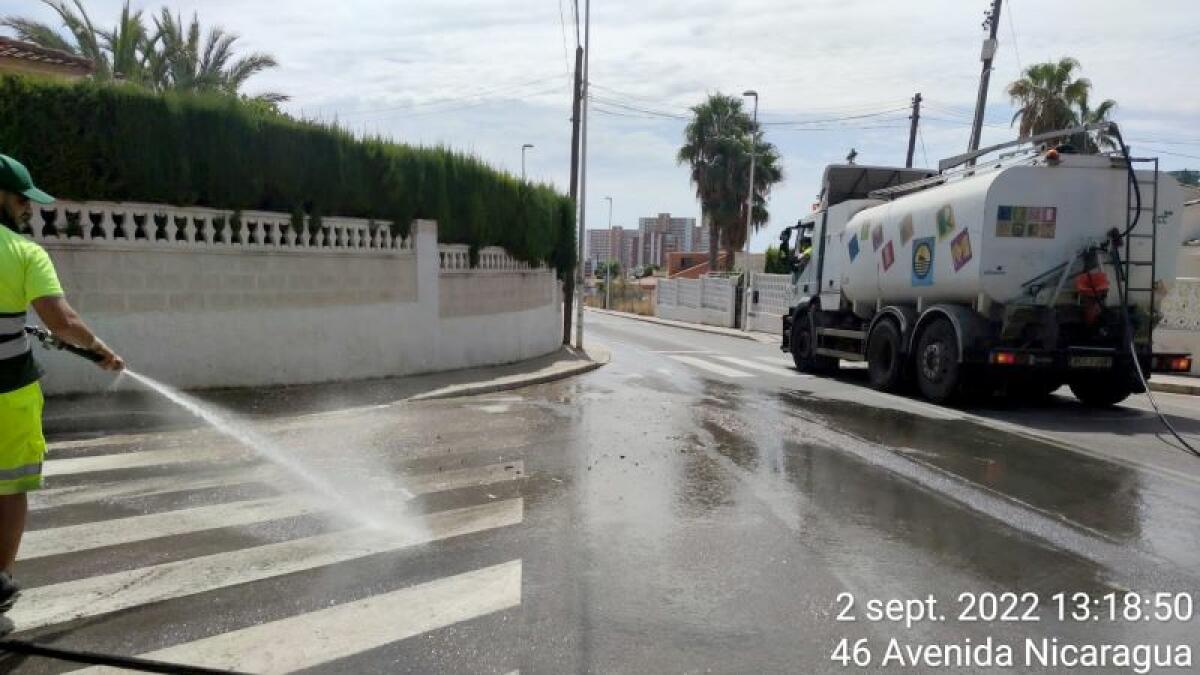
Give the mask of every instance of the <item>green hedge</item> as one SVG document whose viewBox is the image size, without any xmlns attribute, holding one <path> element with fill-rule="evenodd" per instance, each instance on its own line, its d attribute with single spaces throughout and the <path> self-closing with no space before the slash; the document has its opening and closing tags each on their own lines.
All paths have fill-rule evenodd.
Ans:
<svg viewBox="0 0 1200 675">
<path fill-rule="evenodd" d="M 574 211 L 568 199 L 545 185 L 528 185 L 473 158 L 444 148 L 406 146 L 375 138 L 361 140 L 336 127 L 294 120 L 253 103 L 218 95 L 151 94 L 136 87 L 85 82 L 68 85 L 15 75 L 0 78 L 0 151 L 21 159 L 48 193 L 72 200 L 136 201 L 384 219 L 406 226 L 415 218 L 437 219 L 441 241 L 481 247 L 501 245 L 521 260 L 551 264 L 563 275 L 571 273 L 575 259 Z"/>
</svg>

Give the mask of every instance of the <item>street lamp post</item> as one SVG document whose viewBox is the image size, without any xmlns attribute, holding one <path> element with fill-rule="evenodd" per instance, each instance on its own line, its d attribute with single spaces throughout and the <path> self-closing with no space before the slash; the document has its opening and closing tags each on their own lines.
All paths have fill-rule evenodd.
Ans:
<svg viewBox="0 0 1200 675">
<path fill-rule="evenodd" d="M 756 90 L 747 90 L 743 93 L 743 97 L 752 97 L 754 102 L 751 133 L 749 182 L 747 199 L 746 238 L 744 249 L 746 270 L 745 271 L 747 283 L 750 275 L 749 264 L 750 242 L 752 234 L 752 225 L 754 198 L 757 136 L 757 114 L 759 98 Z M 744 297 L 742 305 L 742 326 L 743 330 L 747 329 L 749 297 Z M 749 289 L 749 282 L 745 287 Z"/>
<path fill-rule="evenodd" d="M 613 199 L 610 195 L 603 198 L 608 201 L 609 208 L 608 221 L 608 241 L 609 255 L 606 264 L 606 296 L 605 309 L 611 309 L 611 269 L 613 258 L 612 218 Z"/>
<path fill-rule="evenodd" d="M 522 145 L 521 152 L 521 173 L 522 181 L 526 181 L 526 150 L 534 148 L 534 145 L 527 143 Z"/>
</svg>

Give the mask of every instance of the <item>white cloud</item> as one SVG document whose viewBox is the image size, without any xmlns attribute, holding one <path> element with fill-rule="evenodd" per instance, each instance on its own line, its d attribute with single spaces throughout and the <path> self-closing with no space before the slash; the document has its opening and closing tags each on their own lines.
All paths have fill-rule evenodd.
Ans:
<svg viewBox="0 0 1200 675">
<path fill-rule="evenodd" d="M 529 158 L 530 175 L 566 187 L 570 139 L 568 73 L 573 54 L 564 55 L 559 3 L 554 0 L 345 0 L 335 3 L 306 0 L 186 0 L 170 7 L 242 34 L 241 48 L 274 53 L 283 66 L 251 81 L 248 90 L 279 90 L 294 96 L 288 109 L 411 142 L 444 144 L 475 153 L 499 167 L 518 172 L 522 142 L 537 145 Z M 903 4 L 878 0 L 610 0 L 593 4 L 592 78 L 596 93 L 657 110 L 681 113 L 711 91 L 759 90 L 764 121 L 832 117 L 903 107 L 916 90 L 927 102 L 917 165 L 963 151 L 979 75 L 980 21 L 986 0 L 922 0 Z M 1142 146 L 1200 156 L 1200 144 L 1167 146 L 1160 141 L 1200 140 L 1200 98 L 1191 93 L 1191 65 L 1200 61 L 1199 23 L 1193 0 L 1158 0 L 1133 4 L 1111 0 L 1007 0 L 987 115 L 989 122 L 1005 128 L 1012 113 L 1002 89 L 1024 65 L 1069 54 L 1080 60 L 1098 98 L 1114 98 L 1126 135 Z M 594 115 L 589 142 L 589 223 L 602 224 L 608 217 L 602 194 L 615 196 L 614 223 L 630 225 L 640 216 L 664 211 L 697 215 L 686 170 L 674 162 L 682 121 Z M 767 136 L 781 148 L 788 179 L 773 193 L 773 231 L 809 209 L 822 167 L 855 147 L 864 163 L 902 163 L 907 139 L 905 111 L 843 124 L 871 129 L 822 124 L 820 132 L 771 127 Z M 53 18 L 48 9 L 27 0 L 0 0 L 0 13 Z M 98 24 L 112 24 L 121 1 L 93 0 L 87 4 Z M 568 46 L 574 48 L 570 0 L 562 0 Z M 984 143 L 1011 138 L 1009 129 L 988 127 Z M 1200 165 L 1200 160 L 1164 155 L 1165 166 Z M 157 12 L 159 3 L 133 3 Z M 757 243 L 773 242 L 774 234 L 763 234 Z"/>
</svg>

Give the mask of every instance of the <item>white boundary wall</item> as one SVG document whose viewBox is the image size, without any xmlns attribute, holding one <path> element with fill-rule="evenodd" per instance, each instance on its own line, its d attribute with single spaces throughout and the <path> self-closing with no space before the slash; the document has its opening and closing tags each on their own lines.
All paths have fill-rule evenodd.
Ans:
<svg viewBox="0 0 1200 675">
<path fill-rule="evenodd" d="M 782 330 L 782 318 L 796 302 L 796 293 L 790 274 L 778 274 L 752 273 L 747 297 L 748 307 L 748 318 L 747 323 L 749 330 L 764 332 L 779 335 Z"/>
<path fill-rule="evenodd" d="M 470 268 L 467 246 L 439 246 L 434 221 L 415 221 L 407 240 L 392 236 L 387 222 L 325 217 L 319 230 L 295 232 L 288 214 L 243 212 L 238 233 L 229 226 L 230 212 L 156 205 L 61 202 L 36 214 L 29 236 L 44 246 L 54 260 L 68 297 L 95 330 L 127 359 L 132 369 L 184 388 L 278 385 L 394 376 L 511 362 L 553 352 L 561 345 L 561 293 L 553 271 L 518 262 L 500 248 L 482 249 L 478 268 Z M 47 373 L 42 385 L 50 394 L 101 391 L 113 378 L 72 355 L 36 350 Z"/>
<path fill-rule="evenodd" d="M 733 328 L 736 324 L 735 308 L 736 304 L 737 280 L 714 277 L 703 277 L 698 279 L 664 279 L 659 281 L 655 307 L 657 316 L 666 319 Z"/>
<path fill-rule="evenodd" d="M 1192 375 L 1200 375 L 1200 278 L 1179 278 L 1162 304 L 1163 320 L 1154 330 L 1155 349 L 1161 351 L 1190 353 L 1193 357 Z"/>
</svg>

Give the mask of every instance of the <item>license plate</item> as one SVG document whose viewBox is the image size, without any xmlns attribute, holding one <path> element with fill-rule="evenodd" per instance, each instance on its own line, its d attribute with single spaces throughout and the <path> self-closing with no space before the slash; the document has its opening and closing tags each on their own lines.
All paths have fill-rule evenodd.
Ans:
<svg viewBox="0 0 1200 675">
<path fill-rule="evenodd" d="M 1069 362 L 1070 368 L 1093 369 L 1106 369 L 1112 367 L 1112 357 L 1108 356 L 1071 356 Z"/>
</svg>

